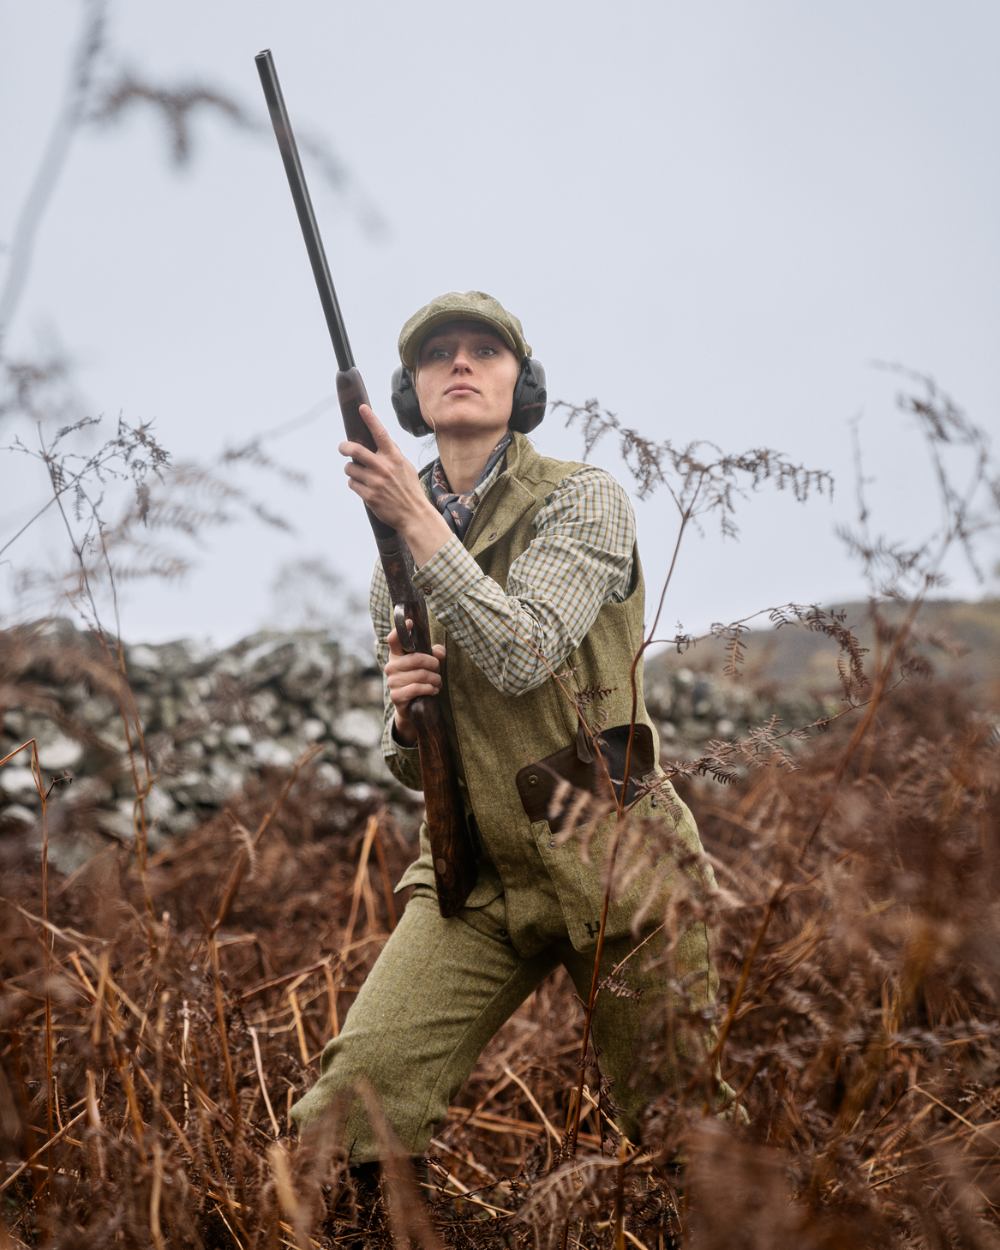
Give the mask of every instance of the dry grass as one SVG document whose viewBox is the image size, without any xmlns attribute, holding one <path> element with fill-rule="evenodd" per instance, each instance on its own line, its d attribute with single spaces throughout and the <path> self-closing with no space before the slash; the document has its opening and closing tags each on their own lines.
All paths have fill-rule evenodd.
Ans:
<svg viewBox="0 0 1000 1250">
<path fill-rule="evenodd" d="M 388 1217 L 362 1244 L 654 1248 L 681 1244 L 701 1250 L 1000 1247 L 1000 907 L 1000 830 L 996 731 L 962 692 L 935 679 L 915 650 L 917 616 L 949 547 L 965 545 L 991 521 L 976 514 L 977 492 L 1000 499 L 982 435 L 927 382 L 928 400 L 903 399 L 920 417 L 945 489 L 946 525 L 918 548 L 901 547 L 860 527 L 850 542 L 905 610 L 893 621 L 873 602 L 873 654 L 865 655 L 839 616 L 808 607 L 775 608 L 782 631 L 802 626 L 834 640 L 839 649 L 842 712 L 787 731 L 772 722 L 669 768 L 697 814 L 720 887 L 675 889 L 661 918 L 669 942 L 703 915 L 713 927 L 722 986 L 714 1022 L 686 1002 L 682 984 L 635 1062 L 637 1070 L 664 1072 L 677 1037 L 698 1039 L 648 1110 L 638 1148 L 616 1136 L 597 1070 L 579 1070 L 586 1015 L 562 977 L 547 983 L 496 1036 L 435 1141 L 426 1178 L 398 1159 L 387 1169 Z M 100 628 L 92 684 L 117 693 L 136 793 L 134 851 L 116 845 L 65 880 L 47 867 L 48 824 L 59 825 L 58 796 L 37 769 L 43 860 L 8 836 L 3 851 L 0 1118 L 0 1246 L 206 1248 L 330 1247 L 347 1243 L 366 1206 L 336 1153 L 286 1139 L 288 1106 L 313 1080 L 316 1062 L 397 918 L 391 885 L 413 852 L 415 817 L 399 829 L 385 809 L 322 787 L 307 755 L 291 773 L 272 773 L 212 821 L 153 856 L 146 847 L 144 801 L 152 776 L 116 633 Z M 776 480 L 806 494 L 820 483 L 767 450 L 708 460 L 691 448 L 658 447 L 611 422 L 639 467 L 664 469 L 682 534 L 702 514 L 731 526 L 736 486 Z M 83 534 L 67 522 L 82 601 L 100 627 L 95 579 L 117 577 L 98 511 L 83 508 Z M 45 710 L 44 691 L 23 689 L 25 634 L 0 637 L 1 698 Z M 637 882 L 653 833 L 627 821 L 618 829 L 616 876 Z M 749 1121 L 715 1118 L 710 1097 L 717 1063 L 738 1092 Z M 942 443 L 967 449 L 976 466 L 966 496 L 949 489 Z M 741 670 L 746 621 L 718 628 L 732 673 Z M 54 501 L 61 501 L 64 461 L 47 449 Z M 567 824 L 586 839 L 588 804 L 571 802 Z M 139 431 L 127 429 L 114 464 L 126 469 Z M 601 411 L 586 409 L 588 439 L 600 434 Z M 599 992 L 623 992 L 616 977 Z"/>
<path fill-rule="evenodd" d="M 991 1247 L 1000 1244 L 1000 1112 L 998 776 L 995 741 L 955 691 L 915 679 L 892 691 L 864 741 L 840 769 L 854 729 L 848 719 L 814 740 L 795 769 L 765 768 L 729 788 L 689 782 L 721 887 L 709 904 L 718 933 L 725 1074 L 741 1092 L 752 1122 L 740 1127 L 705 1116 L 696 1067 L 650 1108 L 642 1153 L 621 1152 L 588 1103 L 575 1160 L 567 1161 L 559 1139 L 575 1077 L 582 1014 L 560 977 L 544 987 L 497 1036 L 433 1146 L 427 1187 L 437 1230 L 410 1228 L 421 1244 L 558 1244 L 568 1218 L 571 1245 L 664 1245 L 674 1156 L 686 1158 L 683 1244 L 700 1247 L 840 1246 Z M 386 814 L 317 787 L 306 761 L 296 774 L 274 777 L 198 832 L 146 862 L 115 847 L 66 880 L 51 872 L 45 899 L 38 864 L 7 854 L 3 890 L 3 1217 L 10 1246 L 334 1246 L 353 1215 L 338 1161 L 305 1157 L 283 1139 L 289 1103 L 312 1079 L 317 1052 L 339 1024 L 396 916 L 390 885 L 409 856 L 408 837 Z M 652 1036 L 641 1062 L 655 1062 L 659 1039 Z"/>
</svg>

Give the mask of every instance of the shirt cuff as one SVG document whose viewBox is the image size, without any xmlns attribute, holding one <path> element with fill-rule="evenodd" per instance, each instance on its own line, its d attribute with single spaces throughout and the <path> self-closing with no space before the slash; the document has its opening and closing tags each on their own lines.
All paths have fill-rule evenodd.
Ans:
<svg viewBox="0 0 1000 1250">
<path fill-rule="evenodd" d="M 393 732 L 394 718 L 390 714 L 383 732 L 382 751 L 387 767 L 394 777 L 405 787 L 418 791 L 422 789 L 422 779 L 419 758 L 419 749 L 417 745 L 408 746 L 398 742 Z"/>
<path fill-rule="evenodd" d="M 439 618 L 479 581 L 484 575 L 479 566 L 457 535 L 453 536 L 413 574 L 414 585 L 432 600 L 435 615 Z"/>
</svg>

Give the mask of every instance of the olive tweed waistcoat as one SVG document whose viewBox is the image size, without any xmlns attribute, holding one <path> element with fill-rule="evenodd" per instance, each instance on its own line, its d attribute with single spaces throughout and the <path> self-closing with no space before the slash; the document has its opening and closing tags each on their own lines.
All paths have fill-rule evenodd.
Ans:
<svg viewBox="0 0 1000 1250">
<path fill-rule="evenodd" d="M 541 685 L 515 697 L 496 689 L 433 615 L 433 592 L 427 598 L 433 641 L 448 647 L 443 675 L 442 708 L 466 798 L 482 839 L 483 861 L 468 906 L 482 906 L 504 891 L 513 933 L 519 909 L 529 910 L 540 869 L 548 872 L 575 948 L 582 951 L 594 945 L 602 905 L 608 844 L 615 822 L 613 814 L 591 823 L 560 819 L 556 805 L 532 803 L 532 790 L 552 791 L 552 769 L 546 758 L 557 754 L 585 760 L 601 742 L 601 733 L 631 723 L 633 703 L 630 675 L 633 658 L 643 643 L 644 584 L 638 554 L 634 552 L 631 591 L 623 602 L 606 602 L 583 641 Z M 643 702 L 641 663 L 637 668 L 636 724 L 644 747 L 630 771 L 631 778 L 656 789 L 640 793 L 629 809 L 633 832 L 624 836 L 614 876 L 623 886 L 612 891 L 607 936 L 621 936 L 637 926 L 640 912 L 658 915 L 682 858 L 687 872 L 705 874 L 696 825 L 659 769 L 657 735 Z M 508 451 L 507 466 L 478 505 L 464 543 L 484 573 L 505 589 L 510 566 L 532 541 L 534 517 L 554 489 L 583 465 L 542 457 L 524 436 L 517 433 Z M 421 830 L 421 854 L 405 873 L 397 888 L 435 881 L 426 829 Z"/>
</svg>

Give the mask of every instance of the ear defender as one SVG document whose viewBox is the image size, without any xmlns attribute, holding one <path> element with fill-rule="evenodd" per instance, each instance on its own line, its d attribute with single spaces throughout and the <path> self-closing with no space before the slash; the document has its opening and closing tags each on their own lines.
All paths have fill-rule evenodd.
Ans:
<svg viewBox="0 0 1000 1250">
<path fill-rule="evenodd" d="M 529 357 L 523 360 L 514 390 L 509 429 L 527 434 L 543 420 L 547 399 L 545 370 L 536 359 Z M 410 370 L 403 365 L 393 371 L 391 386 L 391 402 L 400 425 L 409 434 L 419 438 L 433 433 L 421 414 Z"/>
<path fill-rule="evenodd" d="M 410 434 L 418 438 L 432 432 L 426 424 L 421 414 L 410 370 L 401 364 L 393 372 L 391 383 L 391 403 L 401 427 Z"/>
<path fill-rule="evenodd" d="M 513 394 L 512 412 L 509 424 L 510 429 L 523 433 L 528 433 L 540 424 L 544 416 L 547 402 L 547 392 L 545 371 L 542 365 L 532 357 L 527 357 L 522 361 L 520 373 Z"/>
</svg>

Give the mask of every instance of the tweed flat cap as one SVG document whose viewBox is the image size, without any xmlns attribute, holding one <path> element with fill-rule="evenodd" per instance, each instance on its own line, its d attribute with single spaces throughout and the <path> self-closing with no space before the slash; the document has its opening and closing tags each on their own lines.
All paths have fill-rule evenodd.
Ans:
<svg viewBox="0 0 1000 1250">
<path fill-rule="evenodd" d="M 520 320 L 504 308 L 495 298 L 482 291 L 448 292 L 436 298 L 413 314 L 403 326 L 398 343 L 400 359 L 405 366 L 411 370 L 415 367 L 420 345 L 431 331 L 447 322 L 467 320 L 481 321 L 497 332 L 521 361 L 530 356 L 532 350 L 525 340 Z"/>
</svg>

